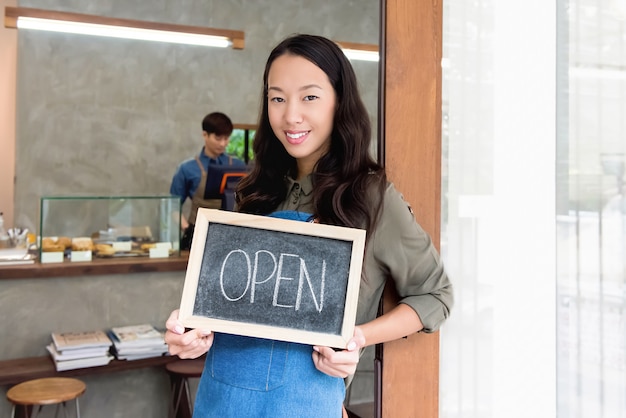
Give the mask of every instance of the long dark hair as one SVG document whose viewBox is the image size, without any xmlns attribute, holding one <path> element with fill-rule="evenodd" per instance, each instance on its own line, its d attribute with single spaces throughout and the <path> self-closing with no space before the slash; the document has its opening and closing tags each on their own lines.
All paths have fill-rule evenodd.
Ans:
<svg viewBox="0 0 626 418">
<path fill-rule="evenodd" d="M 238 210 L 242 212 L 264 215 L 273 212 L 286 197 L 288 192 L 284 176 L 297 174 L 296 160 L 289 155 L 274 133 L 269 123 L 267 95 L 267 81 L 270 68 L 275 59 L 286 54 L 300 56 L 310 61 L 324 71 L 335 91 L 337 103 L 329 151 L 319 160 L 312 173 L 314 217 L 321 223 L 335 225 L 373 229 L 376 223 L 386 185 L 385 170 L 370 156 L 371 128 L 368 113 L 361 99 L 354 70 L 342 51 L 333 41 L 320 36 L 299 34 L 288 37 L 275 47 L 268 57 L 263 78 L 263 95 L 258 127 L 253 143 L 254 165 L 251 173 L 240 182 L 236 193 Z"/>
</svg>

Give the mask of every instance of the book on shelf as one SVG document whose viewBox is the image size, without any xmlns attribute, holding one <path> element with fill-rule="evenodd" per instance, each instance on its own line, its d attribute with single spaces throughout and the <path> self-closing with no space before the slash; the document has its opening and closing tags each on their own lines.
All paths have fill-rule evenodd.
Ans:
<svg viewBox="0 0 626 418">
<path fill-rule="evenodd" d="M 134 325 L 123 327 L 114 327 L 108 333 L 113 344 L 111 352 L 120 360 L 133 360 L 152 357 L 158 357 L 168 354 L 168 347 L 164 339 L 164 332 L 157 329 L 151 325 L 147 324 Z"/>
<path fill-rule="evenodd" d="M 112 345 L 112 341 L 103 330 L 93 330 L 95 331 L 73 332 L 55 332 L 51 334 L 54 346 L 58 352 L 65 353 L 66 351 L 98 348 L 107 349 Z"/>
<path fill-rule="evenodd" d="M 98 357 L 102 357 L 108 355 L 110 351 L 110 347 L 98 347 L 88 348 L 60 351 L 55 347 L 54 342 L 45 347 L 55 361 L 62 361 Z"/>
<path fill-rule="evenodd" d="M 163 353 L 168 351 L 168 346 L 164 343 L 152 346 L 136 347 L 117 347 L 114 345 L 111 350 L 112 352 L 122 354 L 129 354 L 152 353 Z"/>
<path fill-rule="evenodd" d="M 58 371 L 63 371 L 76 369 L 83 368 L 94 367 L 107 365 L 114 358 L 110 353 L 105 355 L 96 357 L 78 358 L 70 360 L 54 361 L 55 365 L 55 369 Z"/>
<path fill-rule="evenodd" d="M 149 347 L 160 346 L 165 344 L 163 332 L 158 330 L 153 326 L 149 324 L 142 324 L 119 327 L 113 327 L 109 334 L 116 348 L 135 347 Z"/>
<path fill-rule="evenodd" d="M 169 354 L 166 350 L 166 352 L 158 351 L 160 352 L 151 352 L 135 353 L 123 354 L 115 353 L 115 358 L 119 360 L 129 360 L 129 361 L 156 357 L 169 356 Z"/>
<path fill-rule="evenodd" d="M 109 353 L 113 343 L 106 333 L 102 330 L 92 330 L 94 331 L 70 332 L 55 332 L 51 333 L 52 341 L 46 348 L 54 362 L 57 371 L 62 371 L 83 368 L 101 366 L 108 364 L 114 357 Z"/>
</svg>

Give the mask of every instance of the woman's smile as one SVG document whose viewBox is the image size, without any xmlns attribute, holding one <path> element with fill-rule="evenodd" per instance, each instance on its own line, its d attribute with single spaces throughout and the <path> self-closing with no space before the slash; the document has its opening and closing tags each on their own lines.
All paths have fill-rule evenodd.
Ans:
<svg viewBox="0 0 626 418">
<path fill-rule="evenodd" d="M 285 134 L 288 142 L 293 145 L 297 145 L 303 143 L 308 137 L 308 133 L 309 135 L 310 131 L 285 131 Z"/>
</svg>

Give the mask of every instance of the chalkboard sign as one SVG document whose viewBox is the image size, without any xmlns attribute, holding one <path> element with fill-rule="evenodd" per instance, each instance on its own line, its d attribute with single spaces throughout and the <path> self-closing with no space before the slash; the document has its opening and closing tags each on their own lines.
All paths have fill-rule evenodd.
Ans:
<svg viewBox="0 0 626 418">
<path fill-rule="evenodd" d="M 310 344 L 344 348 L 353 335 L 365 240 L 365 230 L 201 208 L 198 212 L 184 285 L 179 317 L 186 327 L 195 328 L 201 327 L 220 332 Z"/>
</svg>

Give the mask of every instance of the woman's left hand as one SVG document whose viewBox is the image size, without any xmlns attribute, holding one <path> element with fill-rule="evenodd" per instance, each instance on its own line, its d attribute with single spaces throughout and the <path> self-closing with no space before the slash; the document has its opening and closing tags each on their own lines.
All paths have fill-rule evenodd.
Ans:
<svg viewBox="0 0 626 418">
<path fill-rule="evenodd" d="M 355 373 L 360 356 L 360 348 L 364 347 L 366 342 L 365 337 L 361 329 L 357 326 L 355 329 L 353 338 L 348 342 L 346 350 L 336 351 L 332 348 L 323 346 L 314 346 L 312 355 L 315 366 L 319 371 L 334 377 L 344 378 Z"/>
</svg>

